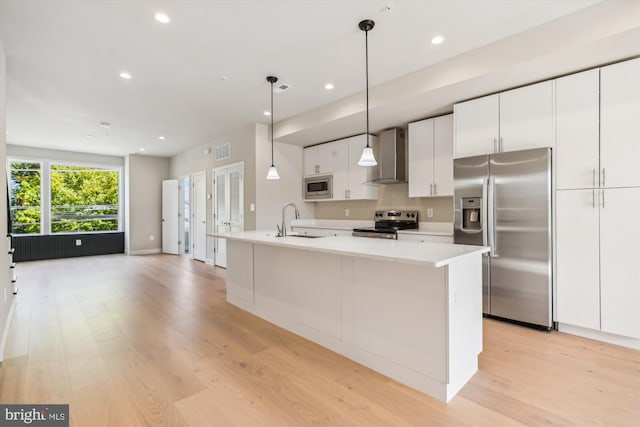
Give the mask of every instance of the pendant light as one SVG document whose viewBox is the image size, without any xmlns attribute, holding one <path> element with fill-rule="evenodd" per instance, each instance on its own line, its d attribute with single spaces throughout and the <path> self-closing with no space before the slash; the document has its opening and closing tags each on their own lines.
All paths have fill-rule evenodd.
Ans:
<svg viewBox="0 0 640 427">
<path fill-rule="evenodd" d="M 278 81 L 278 78 L 274 76 L 267 76 L 266 79 L 271 85 L 271 116 L 270 114 L 271 120 L 271 165 L 268 170 L 268 173 L 265 179 L 272 180 L 280 179 L 279 175 L 276 168 L 274 164 L 274 152 L 273 129 L 274 125 L 273 124 L 274 120 L 273 107 L 273 84 Z"/>
<path fill-rule="evenodd" d="M 374 156 L 373 150 L 370 145 L 369 124 L 369 94 L 368 71 L 368 32 L 373 28 L 375 24 L 373 20 L 364 20 L 359 23 L 359 29 L 365 32 L 365 65 L 366 87 L 366 145 L 363 149 L 360 159 L 358 163 L 361 166 L 374 166 L 378 164 Z"/>
</svg>

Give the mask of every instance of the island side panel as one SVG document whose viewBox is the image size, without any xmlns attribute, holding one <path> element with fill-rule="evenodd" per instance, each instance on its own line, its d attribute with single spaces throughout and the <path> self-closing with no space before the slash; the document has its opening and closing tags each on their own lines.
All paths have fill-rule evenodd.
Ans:
<svg viewBox="0 0 640 427">
<path fill-rule="evenodd" d="M 338 340 L 342 340 L 342 287 L 340 263 L 340 256 L 334 254 L 262 245 L 255 245 L 254 250 L 255 286 L 255 306 L 266 312 L 276 316 L 269 320 L 305 336 L 309 336 L 303 331 L 309 328 Z"/>
<path fill-rule="evenodd" d="M 245 242 L 234 240 L 227 240 L 227 301 L 246 310 L 251 311 L 251 307 L 254 302 L 254 279 L 253 244 L 249 242 Z"/>
<path fill-rule="evenodd" d="M 389 262 L 381 262 L 364 258 L 353 258 L 353 283 L 352 312 L 353 344 L 357 347 L 399 365 L 422 374 L 443 385 L 446 383 L 447 354 L 446 343 L 447 334 L 446 313 L 446 268 L 441 268 Z"/>
<path fill-rule="evenodd" d="M 449 303 L 448 322 L 449 326 L 448 331 L 448 379 L 447 402 L 468 382 L 478 369 L 478 356 L 482 350 L 482 257 L 477 255 L 472 257 L 465 257 L 447 266 L 448 297 Z"/>
</svg>

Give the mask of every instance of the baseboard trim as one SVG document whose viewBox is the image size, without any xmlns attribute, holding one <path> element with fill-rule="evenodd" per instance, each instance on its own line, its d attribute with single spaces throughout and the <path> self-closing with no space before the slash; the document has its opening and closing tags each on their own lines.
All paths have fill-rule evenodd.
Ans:
<svg viewBox="0 0 640 427">
<path fill-rule="evenodd" d="M 613 334 L 591 329 L 586 328 L 563 323 L 558 323 L 558 331 L 561 332 L 608 343 L 621 346 L 637 350 L 640 350 L 640 339 Z"/>
<path fill-rule="evenodd" d="M 0 343 L 0 363 L 4 362 L 4 352 L 5 350 L 10 328 L 14 314 L 17 297 L 13 296 L 12 300 L 7 318 Z"/>
<path fill-rule="evenodd" d="M 132 250 L 128 251 L 128 255 L 142 255 L 157 254 L 162 253 L 161 248 L 157 248 L 155 249 L 136 250 Z"/>
</svg>

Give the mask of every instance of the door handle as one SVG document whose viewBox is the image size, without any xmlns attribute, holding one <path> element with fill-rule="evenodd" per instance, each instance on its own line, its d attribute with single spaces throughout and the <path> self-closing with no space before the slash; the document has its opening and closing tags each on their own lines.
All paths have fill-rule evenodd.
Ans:
<svg viewBox="0 0 640 427">
<path fill-rule="evenodd" d="M 488 213 L 489 217 L 488 222 L 492 232 L 488 233 L 489 238 L 490 254 L 491 257 L 497 257 L 496 242 L 496 232 L 495 209 L 495 182 L 494 178 L 489 178 L 488 195 Z"/>
<path fill-rule="evenodd" d="M 488 179 L 483 179 L 482 198 L 483 202 L 481 205 L 481 224 L 483 240 L 483 246 L 488 246 L 488 232 L 487 228 L 488 226 L 487 216 L 488 198 Z M 486 252 L 484 255 L 488 255 Z"/>
</svg>

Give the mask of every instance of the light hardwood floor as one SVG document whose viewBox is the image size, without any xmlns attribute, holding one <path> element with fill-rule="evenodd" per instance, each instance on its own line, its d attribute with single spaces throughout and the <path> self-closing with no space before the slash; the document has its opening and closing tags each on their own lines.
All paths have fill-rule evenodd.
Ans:
<svg viewBox="0 0 640 427">
<path fill-rule="evenodd" d="M 89 426 L 187 425 L 258 426 L 356 425 L 361 426 L 585 426 L 589 425 L 640 426 L 640 352 L 555 332 L 546 333 L 484 319 L 484 350 L 480 357 L 480 370 L 448 405 L 415 391 L 225 303 L 225 271 L 183 257 L 163 255 L 141 256 L 116 255 L 23 263 L 18 265 L 20 292 L 3 364 L 0 368 L 0 403 L 70 403 L 72 425 Z"/>
</svg>

